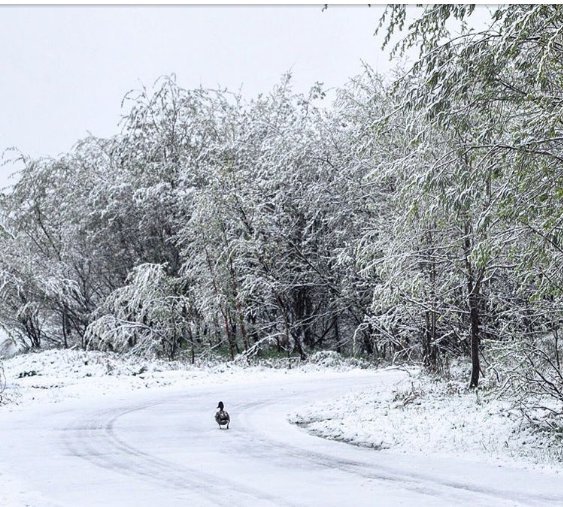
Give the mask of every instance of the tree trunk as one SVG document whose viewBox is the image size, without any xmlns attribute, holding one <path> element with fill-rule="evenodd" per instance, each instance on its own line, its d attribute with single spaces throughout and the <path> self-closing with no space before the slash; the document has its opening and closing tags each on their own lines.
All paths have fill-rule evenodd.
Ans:
<svg viewBox="0 0 563 507">
<path fill-rule="evenodd" d="M 306 359 L 307 357 L 304 351 L 303 347 L 303 343 L 301 338 L 301 334 L 302 332 L 301 328 L 298 328 L 296 332 L 292 334 L 294 340 L 295 346 L 299 354 L 302 361 Z"/>
<path fill-rule="evenodd" d="M 471 377 L 469 387 L 474 388 L 478 387 L 480 371 L 479 351 L 480 331 L 479 295 L 481 276 L 476 277 L 474 267 L 470 261 L 471 245 L 471 226 L 467 221 L 465 227 L 464 250 L 467 281 L 468 302 L 470 322 L 470 345 L 472 368 Z"/>
<path fill-rule="evenodd" d="M 229 347 L 229 351 L 231 360 L 234 360 L 235 354 L 234 338 L 233 338 L 231 330 L 232 328 L 229 322 L 229 318 L 226 310 L 222 310 L 224 321 L 225 332 Z"/>
<path fill-rule="evenodd" d="M 423 340 L 423 364 L 430 372 L 437 372 L 437 349 L 435 343 L 436 337 L 435 312 L 431 311 L 425 311 L 425 326 Z"/>
<path fill-rule="evenodd" d="M 338 316 L 334 314 L 333 319 L 333 332 L 335 343 L 336 352 L 341 354 L 342 349 L 340 341 L 340 336 L 338 320 Z"/>
<path fill-rule="evenodd" d="M 63 309 L 62 314 L 62 325 L 63 341 L 63 345 L 66 350 L 68 347 L 68 333 L 69 329 L 68 320 L 66 309 Z"/>
<path fill-rule="evenodd" d="M 480 369 L 479 352 L 480 333 L 479 312 L 479 304 L 478 287 L 474 287 L 472 292 L 469 295 L 470 324 L 471 332 L 471 356 L 472 368 L 470 384 L 470 388 L 474 388 L 478 386 Z"/>
</svg>

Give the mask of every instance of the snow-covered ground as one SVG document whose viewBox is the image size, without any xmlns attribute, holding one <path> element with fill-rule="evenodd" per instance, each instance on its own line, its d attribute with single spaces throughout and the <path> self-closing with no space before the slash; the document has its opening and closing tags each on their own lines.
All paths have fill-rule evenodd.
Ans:
<svg viewBox="0 0 563 507">
<path fill-rule="evenodd" d="M 151 362 L 83 351 L 50 351 L 17 356 L 3 362 L 8 384 L 0 411 L 0 506 L 80 506 L 271 505 L 563 505 L 563 480 L 550 448 L 550 460 L 540 460 L 542 441 L 518 431 L 516 418 L 504 404 L 465 392 L 457 383 L 433 384 L 413 371 L 391 368 L 375 370 L 336 360 L 334 355 L 318 355 L 313 363 L 289 369 L 264 366 L 245 367 L 221 364 L 194 367 L 181 362 Z M 218 399 L 224 400 L 233 420 L 230 431 L 219 431 L 212 418 Z M 310 432 L 330 438 L 319 439 Z"/>
<path fill-rule="evenodd" d="M 215 385 L 236 382 L 257 382 L 261 380 L 306 375 L 321 375 L 327 372 L 346 371 L 366 369 L 368 364 L 353 360 L 341 360 L 334 353 L 319 353 L 314 355 L 308 363 L 301 365 L 294 357 L 290 363 L 284 360 L 264 361 L 258 366 L 249 366 L 232 363 L 211 361 L 194 366 L 185 361 L 150 360 L 94 351 L 70 350 L 47 350 L 39 353 L 22 354 L 3 361 L 7 385 L 4 397 L 10 404 L 25 405 L 32 402 L 56 402 L 74 398 L 120 394 L 138 390 L 169 386 L 204 385 L 211 382 Z"/>
<path fill-rule="evenodd" d="M 377 386 L 366 391 L 350 393 L 338 399 L 320 402 L 297 410 L 290 414 L 290 420 L 315 435 L 361 446 L 383 450 L 390 449 L 410 455 L 438 454 L 453 458 L 469 455 L 482 461 L 563 472 L 563 444 L 557 436 L 539 432 L 526 423 L 520 411 L 516 409 L 510 401 L 496 398 L 494 391 L 481 391 L 469 390 L 466 383 L 461 381 L 436 381 L 411 369 L 410 375 L 389 390 L 389 385 Z"/>
</svg>

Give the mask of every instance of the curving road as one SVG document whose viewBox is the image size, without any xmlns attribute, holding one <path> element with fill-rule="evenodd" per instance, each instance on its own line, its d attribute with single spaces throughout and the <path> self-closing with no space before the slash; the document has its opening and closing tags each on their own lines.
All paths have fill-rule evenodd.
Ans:
<svg viewBox="0 0 563 507">
<path fill-rule="evenodd" d="M 19 504 L 36 507 L 75 506 L 347 506 L 413 505 L 419 506 L 563 505 L 563 482 L 559 476 L 532 471 L 494 466 L 471 461 L 409 456 L 355 447 L 314 437 L 287 422 L 286 414 L 299 406 L 396 379 L 385 372 L 369 373 L 333 375 L 327 378 L 275 381 L 148 391 L 119 398 L 69 402 L 0 414 L 0 487 L 3 471 L 18 479 L 20 488 L 24 488 Z M 230 431 L 219 430 L 212 419 L 218 399 L 225 401 L 232 420 Z"/>
</svg>

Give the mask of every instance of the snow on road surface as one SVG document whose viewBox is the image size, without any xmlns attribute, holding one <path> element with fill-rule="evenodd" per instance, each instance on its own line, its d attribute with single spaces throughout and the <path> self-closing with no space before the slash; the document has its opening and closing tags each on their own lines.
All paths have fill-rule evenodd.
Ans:
<svg viewBox="0 0 563 507">
<path fill-rule="evenodd" d="M 65 401 L 54 404 L 32 404 L 0 412 L 0 506 L 76 506 L 369 506 L 404 505 L 428 506 L 477 505 L 563 505 L 563 480 L 555 473 L 496 466 L 469 460 L 399 454 L 390 450 L 382 452 L 318 438 L 288 422 L 287 414 L 303 406 L 386 383 L 399 383 L 406 374 L 396 370 L 373 371 L 359 370 L 347 372 L 323 372 L 289 375 L 273 372 L 272 377 L 214 384 L 212 376 L 207 384 L 177 386 Z M 224 401 L 232 421 L 230 430 L 219 430 L 212 417 L 218 400 Z"/>
</svg>

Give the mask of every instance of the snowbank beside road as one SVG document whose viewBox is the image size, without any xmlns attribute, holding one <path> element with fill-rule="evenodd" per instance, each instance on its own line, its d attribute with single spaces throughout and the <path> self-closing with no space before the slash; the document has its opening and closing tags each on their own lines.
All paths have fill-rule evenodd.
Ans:
<svg viewBox="0 0 563 507">
<path fill-rule="evenodd" d="M 333 372 L 366 369 L 366 363 L 341 358 L 335 353 L 317 353 L 306 363 L 293 362 L 290 368 L 284 367 L 285 361 L 266 361 L 258 366 L 244 366 L 239 364 L 219 362 L 195 365 L 182 361 L 148 360 L 136 357 L 129 357 L 103 352 L 75 350 L 48 350 L 18 355 L 3 361 L 7 386 L 3 398 L 10 404 L 24 405 L 33 402 L 56 402 L 71 398 L 82 398 L 88 396 L 101 396 L 109 394 L 121 394 L 142 389 L 192 385 L 247 382 L 255 380 L 306 376 L 313 378 Z"/>
<path fill-rule="evenodd" d="M 304 407 L 290 414 L 289 420 L 317 436 L 381 450 L 391 449 L 408 454 L 437 454 L 454 457 L 469 456 L 489 462 L 518 464 L 522 466 L 536 465 L 554 470 L 561 470 L 563 451 L 561 443 L 552 436 L 534 431 L 524 423 L 521 413 L 513 408 L 509 401 L 496 399 L 485 392 L 468 390 L 463 382 L 444 382 L 436 381 L 421 373 L 416 374 L 412 375 L 396 386 L 385 386 Z"/>
</svg>

